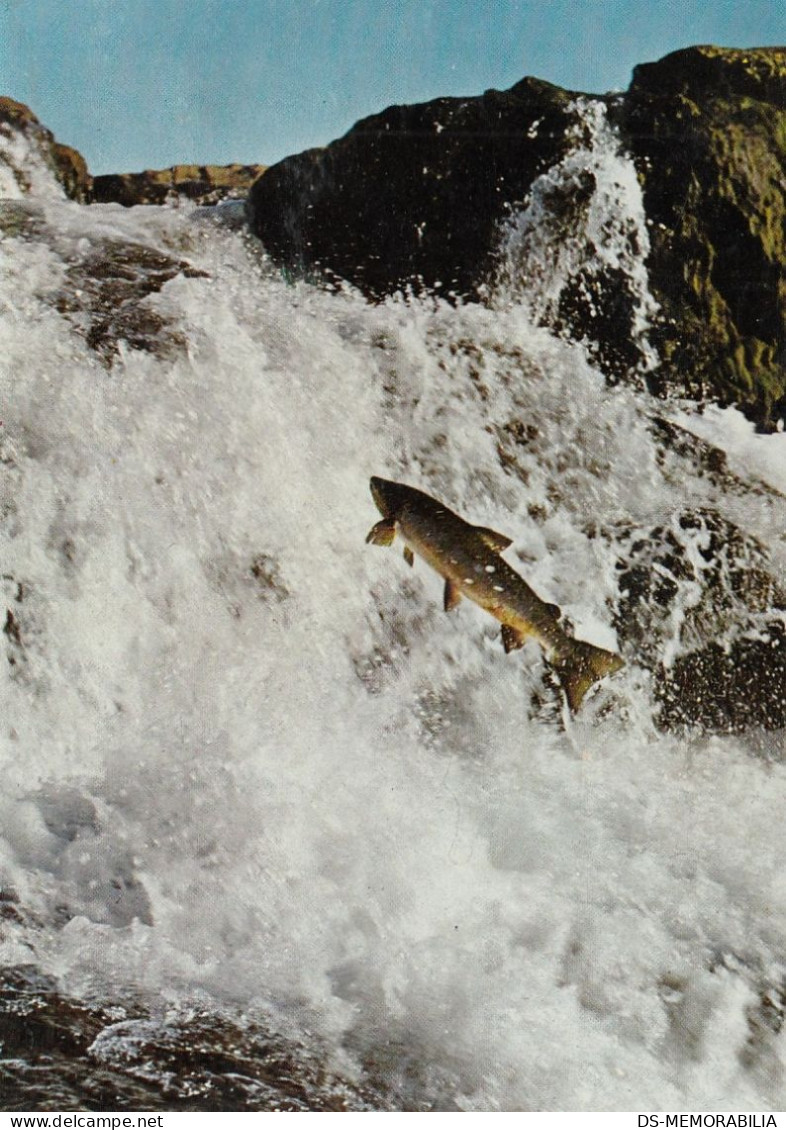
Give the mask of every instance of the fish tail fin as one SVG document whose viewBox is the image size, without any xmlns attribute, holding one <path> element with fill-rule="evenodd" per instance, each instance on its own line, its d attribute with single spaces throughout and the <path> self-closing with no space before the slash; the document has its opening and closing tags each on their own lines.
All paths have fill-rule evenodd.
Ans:
<svg viewBox="0 0 786 1130">
<path fill-rule="evenodd" d="M 607 675 L 616 672 L 625 664 L 620 656 L 581 640 L 573 640 L 570 652 L 554 666 L 566 695 L 570 711 L 574 714 L 578 711 L 587 692 L 595 683 Z"/>
</svg>

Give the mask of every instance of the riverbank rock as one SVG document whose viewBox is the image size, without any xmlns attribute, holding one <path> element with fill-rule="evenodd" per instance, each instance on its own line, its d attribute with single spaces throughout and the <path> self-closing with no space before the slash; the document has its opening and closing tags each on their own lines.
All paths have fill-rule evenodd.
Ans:
<svg viewBox="0 0 786 1130">
<path fill-rule="evenodd" d="M 97 176 L 93 179 L 92 202 L 99 203 L 115 202 L 127 207 L 142 204 L 158 205 L 177 202 L 183 197 L 201 205 L 213 205 L 223 200 L 245 196 L 254 182 L 265 172 L 265 165 L 230 164 L 226 166 L 204 165 L 176 165 L 166 169 L 140 172 Z"/>
<path fill-rule="evenodd" d="M 91 180 L 84 158 L 72 147 L 58 143 L 51 131 L 44 127 L 29 107 L 8 97 L 0 97 L 0 198 L 20 198 L 29 195 L 63 195 L 83 203 L 89 198 Z"/>
<path fill-rule="evenodd" d="M 786 253 L 786 48 L 739 50 L 706 46 L 678 51 L 657 62 L 638 66 L 622 106 L 621 129 L 639 168 L 647 215 L 651 223 L 650 287 L 665 316 L 653 333 L 662 364 L 653 379 L 658 390 L 678 389 L 696 398 L 737 405 L 764 429 L 770 430 L 786 412 L 786 283 L 783 276 Z"/>
<path fill-rule="evenodd" d="M 786 727 L 786 699 L 782 696 L 786 671 L 786 592 L 765 546 L 711 508 L 686 508 L 651 528 L 616 528 L 603 531 L 616 548 L 619 595 L 613 622 L 619 637 L 640 665 L 652 671 L 654 695 L 659 704 L 659 724 L 667 729 L 695 727 L 707 732 L 742 732 L 749 729 L 778 730 Z"/>
</svg>

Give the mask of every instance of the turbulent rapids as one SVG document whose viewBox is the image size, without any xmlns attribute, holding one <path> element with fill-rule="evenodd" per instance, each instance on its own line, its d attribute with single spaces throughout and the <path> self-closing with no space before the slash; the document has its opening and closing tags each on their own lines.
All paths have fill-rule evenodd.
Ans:
<svg viewBox="0 0 786 1130">
<path fill-rule="evenodd" d="M 0 568 L 4 601 L 0 819 L 1 1084 L 8 1109 L 250 1109 L 335 1110 L 782 1109 L 786 916 L 782 687 L 775 674 L 734 683 L 748 660 L 783 648 L 785 436 L 757 436 L 739 413 L 651 399 L 636 379 L 608 386 L 587 343 L 571 342 L 550 320 L 550 303 L 502 288 L 496 303 L 456 305 L 428 297 L 368 303 L 356 291 L 287 281 L 227 209 L 88 206 L 8 187 L 1 203 Z M 371 474 L 418 486 L 468 519 L 511 536 L 507 559 L 583 638 L 624 656 L 625 668 L 592 691 L 577 718 L 561 718 L 538 647 L 506 657 L 494 622 L 462 604 L 446 631 L 439 583 L 428 570 L 391 570 L 383 555 L 364 551 Z M 607 226 L 603 259 L 630 273 L 637 300 L 636 357 L 652 367 L 643 261 L 630 265 L 631 229 L 646 233 L 634 176 L 615 177 L 623 223 Z M 578 263 L 575 247 L 556 260 L 521 216 L 514 242 L 537 286 L 549 263 Z M 597 169 L 625 166 L 605 127 L 592 135 Z M 708 665 L 726 678 L 721 703 L 702 689 Z"/>
</svg>

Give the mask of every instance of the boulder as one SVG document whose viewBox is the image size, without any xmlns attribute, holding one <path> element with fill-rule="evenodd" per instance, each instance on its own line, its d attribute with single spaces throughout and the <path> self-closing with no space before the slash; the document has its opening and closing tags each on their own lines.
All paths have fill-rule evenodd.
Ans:
<svg viewBox="0 0 786 1130">
<path fill-rule="evenodd" d="M 786 49 L 693 47 L 636 68 L 627 94 L 588 98 L 604 105 L 636 164 L 649 223 L 650 247 L 646 260 L 651 292 L 661 309 L 649 335 L 662 363 L 643 367 L 650 390 L 737 405 L 764 430 L 773 430 L 786 412 L 786 363 L 784 321 L 786 238 Z M 529 77 L 507 91 L 390 108 L 358 123 L 342 139 L 277 163 L 250 190 L 249 223 L 276 263 L 305 276 L 347 280 L 374 298 L 408 288 L 479 300 L 493 293 L 506 219 L 523 207 L 537 177 L 587 141 L 578 123 L 577 95 Z M 590 343 L 593 356 L 611 378 L 641 375 L 641 352 L 631 336 L 632 288 L 621 270 L 590 268 L 566 286 L 553 325 L 560 332 Z M 547 199 L 547 228 L 582 231 L 580 214 L 595 186 L 588 165 L 584 176 L 564 177 Z M 643 243 L 633 231 L 632 245 Z"/>
<path fill-rule="evenodd" d="M 5 966 L 0 983 L 0 1034 L 6 1054 L 3 1083 L 4 1107 L 10 1111 L 49 1110 L 54 1096 L 68 1110 L 242 1111 L 246 1112 L 395 1110 L 390 1095 L 361 1080 L 337 1076 L 320 1051 L 248 1019 L 239 1027 L 223 1017 L 194 1008 L 156 1018 L 132 1000 L 114 1002 L 110 1009 L 66 994 L 52 978 L 37 971 L 32 965 Z M 0 892 L 0 922 L 24 921 L 27 915 L 13 892 Z"/>
<path fill-rule="evenodd" d="M 711 508 L 686 508 L 653 527 L 610 528 L 602 531 L 616 547 L 619 596 L 613 621 L 621 642 L 652 675 L 654 696 L 659 705 L 658 723 L 666 729 L 696 727 L 709 732 L 741 732 L 749 729 L 776 730 L 786 726 L 786 702 L 783 691 L 786 670 L 786 593 L 768 552 L 762 544 Z M 715 463 L 706 472 L 712 478 L 727 473 Z"/>
<path fill-rule="evenodd" d="M 319 273 L 348 280 L 368 295 L 378 297 L 406 286 L 449 295 L 477 295 L 493 268 L 498 228 L 514 204 L 523 200 L 533 179 L 559 159 L 570 145 L 566 133 L 575 120 L 571 93 L 529 77 L 504 93 L 492 89 L 479 97 L 443 98 L 420 105 L 394 106 L 358 123 L 342 138 L 323 149 L 313 149 L 273 165 L 251 190 L 249 201 L 250 225 L 275 260 L 304 274 Z"/>
<path fill-rule="evenodd" d="M 659 723 L 665 728 L 697 727 L 709 732 L 744 732 L 749 729 L 782 730 L 786 725 L 786 699 L 782 691 L 786 683 L 786 632 L 782 621 L 773 620 L 761 632 L 736 639 L 727 648 L 712 642 L 704 648 L 678 657 L 670 668 L 661 668 L 655 673 L 654 690 L 660 705 Z"/>
</svg>

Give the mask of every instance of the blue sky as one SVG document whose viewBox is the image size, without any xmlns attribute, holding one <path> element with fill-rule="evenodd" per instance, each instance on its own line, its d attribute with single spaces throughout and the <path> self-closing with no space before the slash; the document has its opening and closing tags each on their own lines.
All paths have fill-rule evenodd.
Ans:
<svg viewBox="0 0 786 1130">
<path fill-rule="evenodd" d="M 627 87 L 633 66 L 695 42 L 746 47 L 786 42 L 786 14 L 781 0 L 311 0 L 0 0 L 0 91 L 28 104 L 59 139 L 80 149 L 94 173 L 135 170 L 181 162 L 273 162 L 286 155 L 339 137 L 358 119 L 394 103 L 504 89 L 528 73 L 571 89 L 599 92 Z"/>
</svg>

